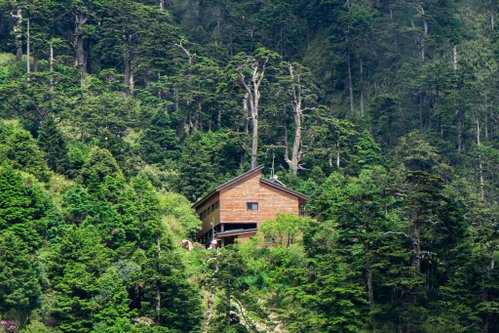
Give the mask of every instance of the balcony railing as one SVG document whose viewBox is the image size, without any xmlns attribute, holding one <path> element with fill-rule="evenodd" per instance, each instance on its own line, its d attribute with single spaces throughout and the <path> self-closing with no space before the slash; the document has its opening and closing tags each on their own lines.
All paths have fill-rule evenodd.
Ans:
<svg viewBox="0 0 499 333">
<path fill-rule="evenodd" d="M 306 216 L 308 215 L 307 210 L 302 209 L 300 210 L 299 211 L 299 216 Z"/>
</svg>

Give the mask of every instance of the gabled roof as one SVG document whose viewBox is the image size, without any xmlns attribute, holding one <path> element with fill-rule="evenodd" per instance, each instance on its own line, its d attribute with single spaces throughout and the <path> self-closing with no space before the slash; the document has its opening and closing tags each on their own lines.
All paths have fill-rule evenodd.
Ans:
<svg viewBox="0 0 499 333">
<path fill-rule="evenodd" d="M 264 165 L 260 165 L 255 168 L 248 171 L 218 186 L 203 197 L 195 203 L 192 207 L 195 208 L 199 206 L 208 199 L 214 194 L 231 185 L 247 177 L 259 172 L 264 169 Z M 310 198 L 308 196 L 288 188 L 282 183 L 276 180 L 267 180 L 260 177 L 260 182 L 264 184 L 300 198 L 302 200 L 306 201 Z"/>
<path fill-rule="evenodd" d="M 192 207 L 195 208 L 198 206 L 215 193 L 231 185 L 248 176 L 252 175 L 257 172 L 263 169 L 265 165 L 260 165 L 226 182 L 218 186 L 211 191 L 206 195 L 196 202 Z"/>
<path fill-rule="evenodd" d="M 272 187 L 283 191 L 296 196 L 303 200 L 307 201 L 310 197 L 306 195 L 288 188 L 283 184 L 280 182 L 267 180 L 262 178 L 260 181 L 262 183 Z"/>
</svg>

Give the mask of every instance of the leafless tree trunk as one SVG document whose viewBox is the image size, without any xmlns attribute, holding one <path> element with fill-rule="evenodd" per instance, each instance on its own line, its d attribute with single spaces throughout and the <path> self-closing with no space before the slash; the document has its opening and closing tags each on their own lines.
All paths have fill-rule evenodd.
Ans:
<svg viewBox="0 0 499 333">
<path fill-rule="evenodd" d="M 11 11 L 10 14 L 14 21 L 14 28 L 13 28 L 15 40 L 16 50 L 16 58 L 18 62 L 22 61 L 23 51 L 22 46 L 23 42 L 22 27 L 22 22 L 23 18 L 22 11 L 19 7 L 16 11 Z"/>
<path fill-rule="evenodd" d="M 160 319 L 161 305 L 161 294 L 160 281 L 156 281 L 156 303 L 155 308 L 157 319 L 158 320 Z M 161 242 L 159 234 L 156 238 L 156 244 L 158 260 L 159 261 L 161 257 Z"/>
<path fill-rule="evenodd" d="M 50 70 L 49 68 L 50 73 L 53 73 L 54 69 L 54 65 L 55 61 L 54 56 L 54 48 L 52 42 L 50 42 L 49 47 L 49 60 Z M 53 76 L 51 74 L 50 81 L 50 90 L 53 90 L 54 80 Z"/>
<path fill-rule="evenodd" d="M 413 265 L 416 270 L 416 272 L 420 272 L 421 266 L 421 226 L 419 222 L 417 221 L 413 221 L 414 233 L 412 238 L 413 242 Z"/>
<path fill-rule="evenodd" d="M 347 62 L 348 68 L 348 83 L 349 93 L 350 107 L 350 111 L 353 116 L 354 110 L 354 102 L 353 87 L 352 78 L 351 59 L 351 55 L 349 52 L 348 57 L 348 64 Z"/>
<path fill-rule="evenodd" d="M 489 5 L 490 15 L 491 26 L 491 30 L 494 31 L 495 27 L 495 7 L 493 1 L 494 0 L 490 0 L 488 1 Z"/>
<path fill-rule="evenodd" d="M 483 200 L 485 196 L 484 185 L 484 180 L 483 167 L 480 149 L 481 145 L 481 140 L 480 138 L 481 134 L 481 130 L 479 116 L 477 113 L 476 118 L 476 142 L 479 149 L 478 158 L 479 169 L 480 183 L 480 191 L 481 197 Z"/>
<path fill-rule="evenodd" d="M 295 69 L 293 65 L 289 63 L 288 70 L 292 85 L 291 106 L 293 111 L 295 131 L 291 160 L 289 157 L 287 143 L 286 146 L 285 160 L 289 167 L 293 175 L 296 175 L 300 167 L 299 163 L 302 156 L 302 126 L 304 111 L 304 104 L 303 88 L 301 80 L 300 73 L 295 73 Z M 287 142 L 287 136 L 285 141 Z"/>
<path fill-rule="evenodd" d="M 49 71 L 52 73 L 54 70 L 54 61 L 55 63 L 54 56 L 54 48 L 52 43 L 50 43 L 49 48 L 49 61 L 50 67 Z"/>
<path fill-rule="evenodd" d="M 339 140 L 336 144 L 336 165 L 339 170 L 341 164 L 340 151 L 340 147 Z"/>
<path fill-rule="evenodd" d="M 248 107 L 249 99 L 249 95 L 250 94 L 246 93 L 243 99 L 243 108 L 244 128 L 244 132 L 242 142 L 242 150 L 240 162 L 240 166 L 242 166 L 246 163 L 247 143 L 246 143 L 249 133 L 249 114 Z"/>
<path fill-rule="evenodd" d="M 257 162 L 259 130 L 259 114 L 261 95 L 261 85 L 264 78 L 267 67 L 268 60 L 264 60 L 262 65 L 258 60 L 253 58 L 249 65 L 252 70 L 250 79 L 245 77 L 243 66 L 248 65 L 248 64 L 243 65 L 242 67 L 238 68 L 239 77 L 239 81 L 246 91 L 248 98 L 248 102 L 252 126 L 252 136 L 251 159 L 251 168 L 255 168 L 257 166 Z"/>
<path fill-rule="evenodd" d="M 205 321 L 203 327 L 203 333 L 208 333 L 210 327 L 210 323 L 212 318 L 213 312 L 213 305 L 215 300 L 216 288 L 215 286 L 211 286 L 210 292 L 207 304 L 206 315 Z"/>
<path fill-rule="evenodd" d="M 31 69 L 30 49 L 30 19 L 28 16 L 27 21 L 27 36 L 26 55 L 26 63 L 27 79 L 29 82 Z"/>
<path fill-rule="evenodd" d="M 454 45 L 452 46 L 453 60 L 453 69 L 456 70 L 457 70 L 458 61 L 457 46 L 458 45 Z"/>
<path fill-rule="evenodd" d="M 417 11 L 423 22 L 423 34 L 419 36 L 419 58 L 423 63 L 425 60 L 426 42 L 428 35 L 428 22 L 427 20 L 425 11 L 422 5 L 417 3 L 412 4 Z M 414 27 L 414 22 L 412 22 L 412 26 Z"/>
<path fill-rule="evenodd" d="M 360 62 L 360 114 L 363 119 L 365 111 L 364 100 L 364 95 L 363 76 L 363 60 L 361 57 Z"/>
<path fill-rule="evenodd" d="M 428 34 L 428 23 L 425 17 L 423 15 L 423 36 L 421 39 L 421 61 L 425 61 L 426 42 L 426 41 Z"/>
<path fill-rule="evenodd" d="M 258 112 L 251 112 L 252 128 L 252 137 L 251 158 L 251 168 L 256 168 L 257 164 L 258 144 L 259 132 L 258 134 L 259 126 L 259 118 L 258 120 L 259 115 Z M 258 106 L 256 105 L 255 104 L 256 110 L 258 110 Z M 258 99 L 260 98 L 259 96 Z"/>
<path fill-rule="evenodd" d="M 184 46 L 183 47 L 182 42 L 181 40 L 178 44 L 174 44 L 178 47 L 187 55 L 188 59 L 188 64 L 191 65 L 192 65 L 195 55 L 195 54 L 190 53 L 188 49 Z"/>
<path fill-rule="evenodd" d="M 133 69 L 132 62 L 132 58 L 130 52 L 130 48 L 131 47 L 127 46 L 124 51 L 123 53 L 124 71 L 124 81 L 125 83 L 129 88 L 130 93 L 133 94 L 134 92 L 134 86 L 135 86 Z M 128 36 L 123 36 L 125 40 L 126 45 L 131 45 L 131 41 L 132 37 L 131 35 L 126 35 Z"/>
<path fill-rule="evenodd" d="M 162 12 L 165 8 L 165 0 L 160 0 L 159 3 L 160 10 L 162 10 Z"/>
<path fill-rule="evenodd" d="M 88 17 L 84 10 L 82 5 L 78 5 L 74 16 L 75 22 L 75 29 L 74 34 L 73 47 L 75 51 L 75 64 L 78 69 L 82 72 L 86 72 L 87 68 L 87 60 L 83 37 L 84 37 L 84 32 L 83 27 L 86 23 L 88 21 Z"/>
</svg>

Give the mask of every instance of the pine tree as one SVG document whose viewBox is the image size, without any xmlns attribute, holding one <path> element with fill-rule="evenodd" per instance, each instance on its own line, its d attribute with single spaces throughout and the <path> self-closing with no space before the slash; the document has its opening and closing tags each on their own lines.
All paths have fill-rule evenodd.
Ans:
<svg viewBox="0 0 499 333">
<path fill-rule="evenodd" d="M 68 171 L 68 158 L 67 156 L 68 152 L 64 136 L 63 136 L 52 117 L 48 117 L 47 121 L 44 121 L 38 135 L 38 143 L 41 149 L 45 152 L 45 156 L 48 162 L 49 167 L 54 171 L 59 173 L 64 174 Z"/>
</svg>

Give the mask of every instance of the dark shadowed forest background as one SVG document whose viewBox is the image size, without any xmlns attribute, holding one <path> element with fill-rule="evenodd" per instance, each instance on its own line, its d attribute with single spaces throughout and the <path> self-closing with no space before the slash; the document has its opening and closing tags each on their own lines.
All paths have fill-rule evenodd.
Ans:
<svg viewBox="0 0 499 333">
<path fill-rule="evenodd" d="M 391 333 L 442 332 L 491 333 L 499 331 L 498 167 L 499 163 L 497 125 L 499 94 L 498 0 L 0 0 L 0 332 L 45 333 L 318 332 L 368 332 Z M 195 244 L 193 252 L 179 246 L 182 239 L 194 240 L 200 222 L 191 205 L 211 188 L 259 164 L 267 164 L 266 173 L 274 160 L 279 181 L 310 196 L 307 217 L 281 216 L 267 223 L 250 243 L 233 245 L 216 252 Z"/>
</svg>

